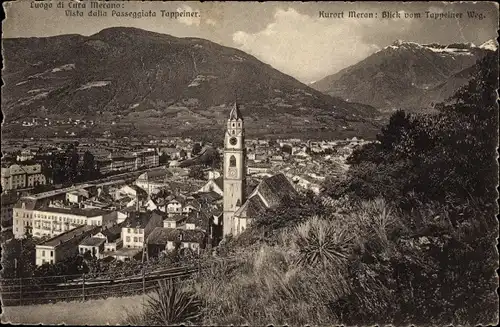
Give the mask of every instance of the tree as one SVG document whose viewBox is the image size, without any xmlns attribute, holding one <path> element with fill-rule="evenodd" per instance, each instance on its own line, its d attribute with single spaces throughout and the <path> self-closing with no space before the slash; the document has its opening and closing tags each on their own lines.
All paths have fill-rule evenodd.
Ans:
<svg viewBox="0 0 500 327">
<path fill-rule="evenodd" d="M 411 115 L 401 110 L 398 110 L 391 116 L 388 125 L 382 128 L 381 134 L 377 135 L 377 139 L 380 143 L 383 149 L 388 151 L 393 150 L 396 145 L 399 144 L 402 139 L 408 132 L 411 128 Z"/>
<path fill-rule="evenodd" d="M 66 174 L 66 169 L 65 165 L 66 161 L 66 157 L 65 153 L 61 152 L 54 155 L 53 156 L 51 160 L 52 176 L 53 181 L 57 184 L 65 182 L 67 173 Z"/>
<path fill-rule="evenodd" d="M 159 161 L 160 165 L 162 164 L 166 164 L 171 160 L 170 156 L 166 153 L 162 153 L 159 157 Z"/>
<path fill-rule="evenodd" d="M 78 153 L 75 148 L 74 148 L 67 153 L 66 161 L 65 165 L 66 181 L 72 183 L 78 180 L 78 175 L 79 157 Z"/>
<path fill-rule="evenodd" d="M 201 143 L 194 143 L 192 150 L 192 156 L 196 156 L 197 155 L 201 152 L 202 148 L 200 144 Z"/>
<path fill-rule="evenodd" d="M 98 172 L 96 168 L 95 158 L 94 157 L 88 150 L 84 153 L 83 158 L 81 170 L 81 174 L 82 178 L 84 181 L 96 179 L 98 176 Z"/>
<path fill-rule="evenodd" d="M 285 144 L 281 147 L 281 151 L 285 153 L 287 153 L 291 155 L 292 155 L 293 150 L 291 146 L 287 144 Z"/>
<path fill-rule="evenodd" d="M 216 149 L 212 148 L 208 148 L 203 154 L 200 158 L 200 163 L 205 166 L 215 168 L 220 168 L 221 160 L 219 152 Z"/>
<path fill-rule="evenodd" d="M 190 169 L 188 176 L 191 178 L 201 180 L 205 179 L 203 170 L 201 166 L 192 166 Z"/>
<path fill-rule="evenodd" d="M 498 128 L 498 107 L 496 101 L 496 88 L 498 84 L 497 64 L 498 59 L 492 54 L 477 64 L 478 68 L 472 80 L 452 97 L 448 103 L 437 106 L 441 112 L 435 115 L 413 115 L 398 111 L 391 118 L 389 123 L 378 137 L 380 144 L 369 144 L 354 152 L 348 160 L 351 165 L 346 179 L 334 185 L 325 185 L 329 195 L 336 197 L 344 194 L 369 199 L 380 194 L 393 201 L 405 200 L 409 192 L 413 192 L 423 200 L 451 201 L 457 203 L 472 199 L 480 199 L 490 202 L 496 197 L 496 187 L 498 179 L 498 164 L 496 160 L 496 147 Z"/>
<path fill-rule="evenodd" d="M 35 250 L 35 244 L 32 237 L 29 235 L 24 239 L 13 239 L 3 244 L 2 253 L 2 278 L 32 277 L 35 268 L 34 264 L 36 255 Z M 17 261 L 17 269 L 16 266 L 16 259 Z"/>
</svg>

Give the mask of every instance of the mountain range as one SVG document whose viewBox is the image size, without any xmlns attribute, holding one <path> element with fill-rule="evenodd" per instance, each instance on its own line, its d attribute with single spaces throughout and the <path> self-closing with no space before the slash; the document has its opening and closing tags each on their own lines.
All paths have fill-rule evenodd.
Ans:
<svg viewBox="0 0 500 327">
<path fill-rule="evenodd" d="M 339 97 L 348 101 L 369 104 L 383 112 L 391 112 L 398 109 L 422 112 L 431 111 L 436 103 L 446 101 L 455 91 L 469 80 L 478 60 L 484 57 L 489 51 L 496 51 L 497 45 L 493 39 L 479 46 L 459 43 L 446 45 L 434 44 L 426 44 L 422 45 L 414 42 L 405 42 L 399 40 L 367 57 L 363 60 L 336 73 L 311 84 L 310 86 L 329 95 Z"/>
<path fill-rule="evenodd" d="M 19 38 L 3 39 L 4 60 L 2 106 L 7 121 L 19 121 L 27 117 L 92 119 L 99 123 L 93 129 L 97 132 L 120 127 L 126 133 L 169 135 L 200 132 L 208 130 L 220 131 L 223 127 L 231 106 L 237 101 L 244 116 L 248 132 L 255 135 L 325 133 L 338 137 L 359 135 L 368 137 L 376 132 L 379 127 L 371 121 L 378 113 L 371 105 L 356 103 L 322 93 L 277 70 L 242 51 L 197 38 L 180 38 L 129 27 L 107 28 L 92 36 L 68 35 L 40 38 Z"/>
</svg>

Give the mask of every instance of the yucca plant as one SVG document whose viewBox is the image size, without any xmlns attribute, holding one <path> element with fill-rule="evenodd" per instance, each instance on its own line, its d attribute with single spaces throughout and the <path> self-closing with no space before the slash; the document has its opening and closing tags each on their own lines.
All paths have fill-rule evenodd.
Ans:
<svg viewBox="0 0 500 327">
<path fill-rule="evenodd" d="M 346 225 L 343 225 L 334 221 L 329 221 L 315 216 L 295 229 L 295 243 L 298 248 L 298 255 L 297 264 L 303 266 L 310 266 L 312 267 L 320 265 L 326 267 L 334 265 L 338 267 L 344 266 L 350 254 L 353 238 Z"/>
<path fill-rule="evenodd" d="M 387 246 L 389 243 L 387 233 L 389 229 L 395 225 L 396 221 L 391 208 L 384 200 L 379 198 L 372 201 L 362 202 L 358 217 L 359 218 L 358 223 L 365 226 L 360 226 L 360 229 L 366 230 L 377 238 L 382 245 Z"/>
<path fill-rule="evenodd" d="M 152 325 L 159 325 L 190 324 L 197 323 L 200 317 L 202 305 L 200 300 L 193 294 L 183 290 L 170 279 L 166 281 L 164 280 L 158 282 L 158 288 L 153 295 L 148 298 L 144 314 L 148 321 Z"/>
</svg>

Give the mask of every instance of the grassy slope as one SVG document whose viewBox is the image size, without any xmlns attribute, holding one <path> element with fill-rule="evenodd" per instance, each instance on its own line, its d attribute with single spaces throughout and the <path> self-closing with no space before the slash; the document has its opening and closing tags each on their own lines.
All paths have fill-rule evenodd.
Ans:
<svg viewBox="0 0 500 327">
<path fill-rule="evenodd" d="M 498 254 L 491 251 L 494 231 L 487 232 L 486 214 L 477 212 L 455 227 L 450 224 L 450 218 L 446 211 L 423 209 L 411 215 L 394 212 L 384 201 L 375 201 L 353 208 L 334 201 L 331 213 L 322 219 L 307 217 L 300 222 L 291 220 L 288 227 L 258 228 L 241 238 L 229 242 L 220 258 L 207 260 L 209 268 L 193 287 L 205 303 L 204 324 L 263 324 L 314 325 L 391 323 L 397 325 L 412 323 L 461 324 L 491 323 L 498 320 L 495 270 Z M 298 222 L 298 228 L 291 227 Z"/>
</svg>

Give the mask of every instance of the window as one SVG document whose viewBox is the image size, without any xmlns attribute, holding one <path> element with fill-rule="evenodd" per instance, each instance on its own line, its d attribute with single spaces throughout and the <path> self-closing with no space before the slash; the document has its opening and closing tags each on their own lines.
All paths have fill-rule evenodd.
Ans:
<svg viewBox="0 0 500 327">
<path fill-rule="evenodd" d="M 45 251 L 43 249 L 42 251 L 42 257 L 46 256 L 45 255 Z"/>
<path fill-rule="evenodd" d="M 137 242 L 137 237 L 135 237 L 133 238 L 134 242 Z"/>
<path fill-rule="evenodd" d="M 143 242 L 143 238 L 141 237 L 138 238 L 139 242 Z"/>
<path fill-rule="evenodd" d="M 230 157 L 230 167 L 235 167 L 236 165 L 236 159 L 234 155 Z"/>
<path fill-rule="evenodd" d="M 53 251 L 50 251 L 50 256 L 53 257 Z"/>
<path fill-rule="evenodd" d="M 126 238 L 126 242 L 130 242 L 130 236 L 127 236 Z"/>
<path fill-rule="evenodd" d="M 131 233 L 131 229 L 129 227 L 127 230 L 128 233 Z"/>
</svg>

